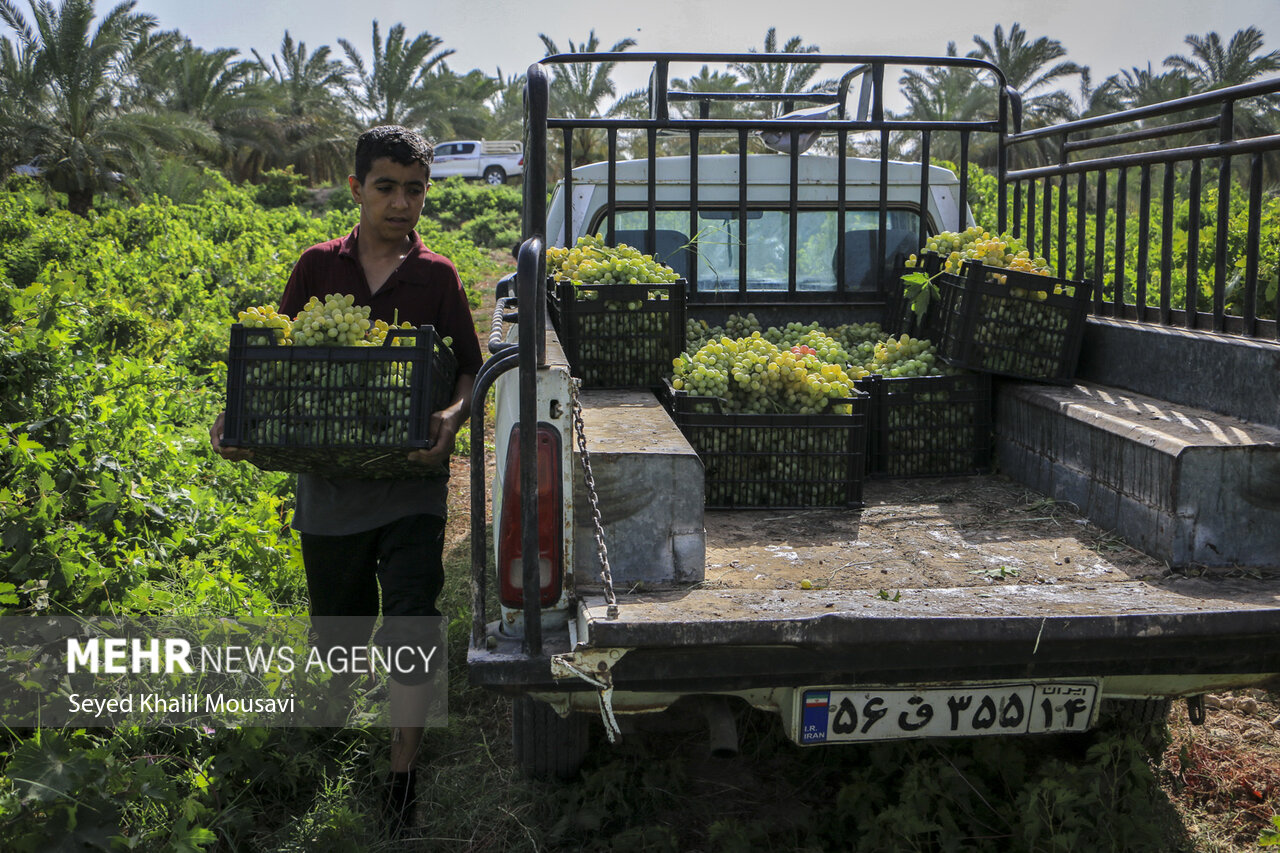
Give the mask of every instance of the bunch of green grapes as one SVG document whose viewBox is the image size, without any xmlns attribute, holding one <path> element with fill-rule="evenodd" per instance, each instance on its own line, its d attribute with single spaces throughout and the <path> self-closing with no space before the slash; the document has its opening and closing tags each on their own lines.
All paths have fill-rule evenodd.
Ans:
<svg viewBox="0 0 1280 853">
<path fill-rule="evenodd" d="M 280 343 L 289 343 L 291 338 L 292 322 L 288 316 L 278 312 L 274 306 L 266 305 L 251 307 L 238 313 L 238 321 L 247 328 L 264 328 L 274 330 L 275 340 Z"/>
<path fill-rule="evenodd" d="M 869 372 L 889 378 L 942 375 L 934 345 L 928 340 L 913 338 L 905 333 L 896 339 L 891 337 L 875 345 L 872 360 L 863 365 Z"/>
<path fill-rule="evenodd" d="M 735 313 L 728 316 L 725 326 L 725 334 L 732 338 L 746 338 L 757 332 L 764 332 L 763 328 L 753 313 L 748 313 L 745 317 Z"/>
<path fill-rule="evenodd" d="M 708 342 L 716 341 L 725 336 L 725 329 L 720 326 L 713 326 L 702 320 L 687 318 L 686 323 L 686 330 L 685 339 L 687 352 L 695 352 Z"/>
<path fill-rule="evenodd" d="M 771 327 L 764 331 L 763 336 L 775 345 L 789 347 L 795 345 L 804 334 L 821 329 L 820 323 L 814 322 L 804 324 L 797 322 L 792 322 L 783 327 Z"/>
<path fill-rule="evenodd" d="M 380 346 L 384 344 L 389 331 L 393 328 L 397 329 L 408 330 L 415 328 L 412 324 L 406 321 L 394 326 L 380 319 L 374 321 L 367 331 L 365 338 L 357 342 L 358 345 Z M 401 336 L 393 339 L 393 345 L 406 346 L 411 346 L 415 343 L 411 336 Z"/>
<path fill-rule="evenodd" d="M 794 341 L 790 341 L 791 347 L 806 347 L 813 350 L 819 359 L 825 363 L 847 366 L 852 364 L 852 360 L 841 343 L 826 331 L 820 328 L 814 328 L 798 336 Z"/>
<path fill-rule="evenodd" d="M 361 341 L 372 325 L 369 320 L 370 308 L 366 306 L 356 306 L 352 295 L 327 294 L 323 303 L 314 295 L 299 313 L 293 324 L 293 340 L 295 345 L 304 346 L 333 345 L 355 345 Z"/>
<path fill-rule="evenodd" d="M 944 257 L 944 271 L 959 274 L 962 263 L 966 260 L 978 261 L 987 266 L 1011 269 L 1043 275 L 1048 275 L 1050 271 L 1046 260 L 1042 257 L 1033 257 L 1019 238 L 1006 233 L 994 235 L 978 226 L 972 226 L 962 232 L 943 232 L 929 239 L 922 250 Z M 916 267 L 919 261 L 916 255 L 911 255 L 906 262 L 907 267 Z M 997 280 L 1003 282 L 1006 277 L 997 274 Z"/>
<path fill-rule="evenodd" d="M 573 248 L 551 247 L 547 250 L 548 273 L 557 281 L 570 281 L 576 284 L 625 284 L 672 283 L 680 278 L 671 267 L 656 261 L 653 257 L 625 244 L 614 247 L 607 246 L 600 235 L 584 235 L 578 239 Z"/>
<path fill-rule="evenodd" d="M 773 413 L 784 412 L 810 414 L 828 410 L 847 411 L 847 404 L 832 407 L 829 401 L 854 396 L 854 381 L 843 364 L 824 362 L 813 348 L 801 344 L 789 349 L 779 347 L 757 332 L 746 338 L 724 337 L 706 344 L 693 354 L 685 353 L 674 361 L 672 387 L 695 396 L 720 398 L 728 411 L 750 413 Z"/>
<path fill-rule="evenodd" d="M 839 341 L 846 351 L 851 353 L 863 344 L 868 343 L 873 344 L 885 338 L 885 333 L 878 321 L 860 324 L 854 323 L 840 325 L 828 331 L 829 335 Z"/>
</svg>

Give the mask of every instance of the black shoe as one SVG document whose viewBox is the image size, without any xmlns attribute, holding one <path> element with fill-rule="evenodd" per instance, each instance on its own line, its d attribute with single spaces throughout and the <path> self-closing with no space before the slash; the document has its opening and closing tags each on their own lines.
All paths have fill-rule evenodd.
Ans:
<svg viewBox="0 0 1280 853">
<path fill-rule="evenodd" d="M 414 824 L 413 818 L 417 802 L 416 791 L 416 769 L 405 772 L 391 772 L 387 780 L 386 797 L 384 804 L 384 815 L 388 836 L 392 840 L 403 838 L 407 830 L 411 829 Z"/>
</svg>

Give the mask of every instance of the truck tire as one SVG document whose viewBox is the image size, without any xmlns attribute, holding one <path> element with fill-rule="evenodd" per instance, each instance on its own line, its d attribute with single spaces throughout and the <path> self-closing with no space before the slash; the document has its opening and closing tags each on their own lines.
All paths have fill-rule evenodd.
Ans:
<svg viewBox="0 0 1280 853">
<path fill-rule="evenodd" d="M 490 185 L 499 185 L 505 183 L 507 177 L 505 171 L 500 166 L 490 166 L 484 170 L 483 176 L 483 180 Z"/>
<path fill-rule="evenodd" d="M 1172 707 L 1172 700 L 1168 698 L 1150 698 L 1146 699 L 1112 699 L 1104 700 L 1101 708 L 1099 728 L 1128 732 L 1137 738 L 1152 759 L 1159 762 L 1169 739 L 1167 720 Z"/>
<path fill-rule="evenodd" d="M 512 741 L 516 764 L 522 773 L 534 779 L 568 781 L 576 776 L 587 751 L 589 738 L 587 714 L 572 712 L 568 718 L 560 717 L 549 705 L 526 696 L 521 696 L 512 700 Z"/>
</svg>

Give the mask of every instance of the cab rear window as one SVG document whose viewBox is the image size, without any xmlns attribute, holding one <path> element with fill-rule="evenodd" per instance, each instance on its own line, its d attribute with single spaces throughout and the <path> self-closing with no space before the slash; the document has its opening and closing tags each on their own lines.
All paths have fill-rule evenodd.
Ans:
<svg viewBox="0 0 1280 853">
<path fill-rule="evenodd" d="M 615 240 L 650 252 L 691 282 L 691 288 L 698 293 L 722 293 L 739 291 L 742 255 L 739 247 L 746 245 L 746 280 L 749 293 L 788 291 L 790 246 L 790 211 L 785 209 L 760 209 L 748 211 L 745 230 L 736 208 L 699 210 L 697 231 L 691 236 L 688 210 L 657 211 L 657 225 L 652 244 L 647 243 L 648 212 L 644 210 L 618 210 L 615 215 Z M 837 277 L 840 272 L 837 254 L 838 211 L 815 209 L 796 213 L 796 292 L 826 293 L 875 290 L 876 282 L 871 259 L 879 253 L 886 273 L 898 258 L 903 258 L 919 250 L 920 216 L 915 210 L 889 209 L 885 245 L 877 254 L 879 210 L 846 210 L 842 227 L 845 233 L 843 286 Z M 593 233 L 603 233 L 608 226 L 603 216 L 594 224 Z M 696 261 L 696 276 L 691 275 L 694 257 Z"/>
</svg>

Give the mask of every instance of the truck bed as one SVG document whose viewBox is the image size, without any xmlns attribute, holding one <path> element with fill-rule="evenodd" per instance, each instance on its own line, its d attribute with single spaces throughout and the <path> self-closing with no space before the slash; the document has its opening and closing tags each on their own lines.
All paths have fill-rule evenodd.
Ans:
<svg viewBox="0 0 1280 853">
<path fill-rule="evenodd" d="M 625 649 L 612 669 L 617 687 L 634 690 L 741 690 L 767 683 L 779 686 L 846 682 L 913 683 L 967 679 L 1099 676 L 1108 679 L 1107 695 L 1188 694 L 1249 681 L 1248 674 L 1276 672 L 1280 626 L 1280 572 L 1252 568 L 1172 570 L 1081 518 L 1071 505 L 1047 499 L 999 475 L 923 480 L 870 480 L 864 486 L 865 507 L 858 510 L 707 510 L 705 579 L 697 584 L 618 588 L 619 616 L 609 620 L 597 579 L 577 575 L 581 604 L 575 626 L 578 650 Z M 519 677 L 553 689 L 554 681 L 524 659 Z M 474 658 L 499 664 L 480 681 L 502 684 L 501 649 Z"/>
<path fill-rule="evenodd" d="M 839 615 L 842 623 L 854 618 L 875 620 L 877 632 L 886 630 L 885 623 L 901 619 L 1122 617 L 1126 615 L 1166 615 L 1183 620 L 1194 614 L 1216 613 L 1280 615 L 1280 572 L 1249 568 L 1174 571 L 1078 516 L 1071 505 L 1052 501 L 997 475 L 945 479 L 869 481 L 864 487 L 866 505 L 862 510 L 750 511 L 706 511 L 706 576 L 703 582 L 685 587 L 646 591 L 620 590 L 621 617 L 610 621 L 592 600 L 596 591 L 588 578 L 579 577 L 579 588 L 587 598 L 583 621 L 589 641 L 606 645 L 652 642 L 665 630 L 656 626 L 682 622 L 684 641 L 719 644 L 778 640 L 779 626 Z M 746 629 L 747 623 L 775 623 L 763 632 Z"/>
</svg>

